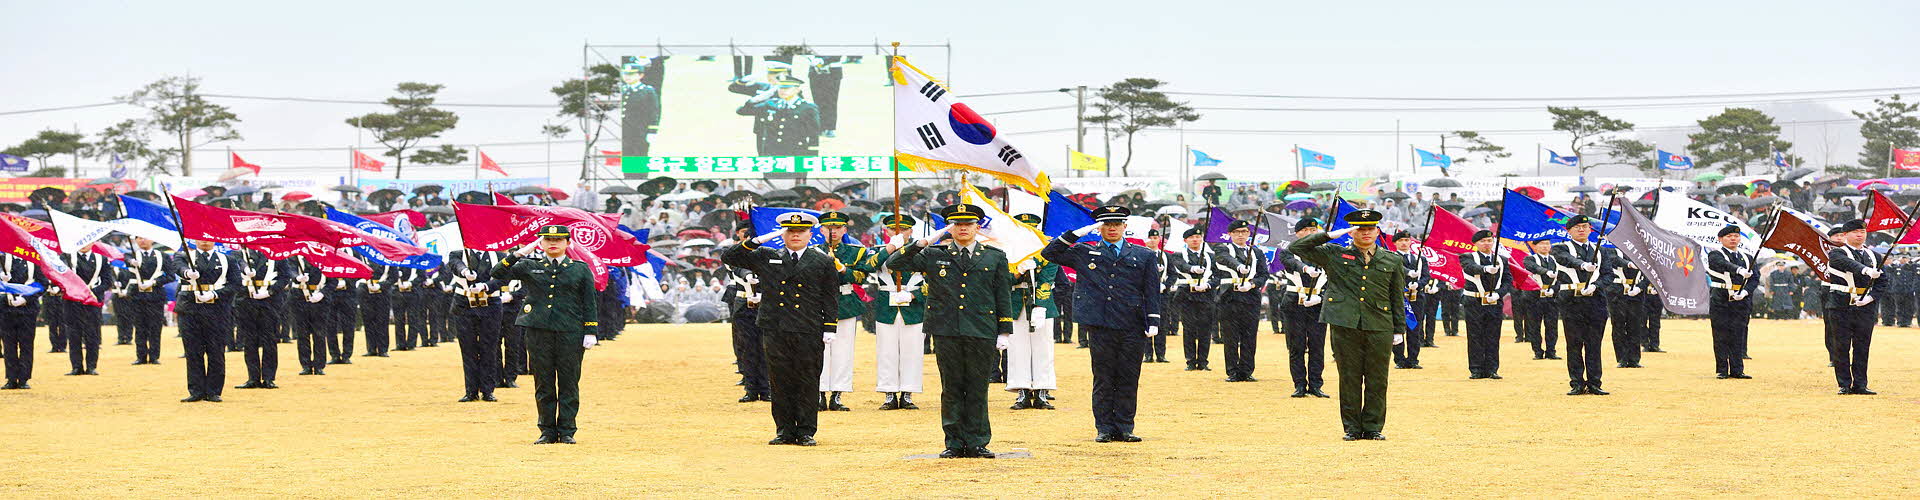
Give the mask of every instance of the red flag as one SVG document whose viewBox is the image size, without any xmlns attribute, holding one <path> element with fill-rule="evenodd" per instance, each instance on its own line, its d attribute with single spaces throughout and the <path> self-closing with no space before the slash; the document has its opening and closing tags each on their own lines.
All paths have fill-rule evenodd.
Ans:
<svg viewBox="0 0 1920 500">
<path fill-rule="evenodd" d="M 250 170 L 256 175 L 261 173 L 261 167 L 258 165 L 249 163 L 243 160 L 235 153 L 231 153 L 231 158 L 232 168 L 246 168 Z"/>
<path fill-rule="evenodd" d="M 1814 227 L 1791 212 L 1783 210 L 1778 212 L 1774 226 L 1762 243 L 1761 247 L 1788 253 L 1800 258 L 1814 270 L 1815 276 L 1824 277 L 1827 273 L 1829 251 L 1840 246 Z"/>
<path fill-rule="evenodd" d="M 183 236 L 187 239 L 253 246 L 257 245 L 314 241 L 338 247 L 369 246 L 392 260 L 427 253 L 424 248 L 375 236 L 345 224 L 297 214 L 267 214 L 212 207 L 175 196 L 173 200 L 181 222 Z"/>
<path fill-rule="evenodd" d="M 1894 168 L 1905 170 L 1920 170 L 1920 150 L 1905 150 L 1896 148 L 1892 150 L 1892 159 Z"/>
<path fill-rule="evenodd" d="M 607 166 L 621 166 L 622 156 L 621 151 L 616 151 L 600 150 L 601 154 L 606 157 L 604 164 Z"/>
<path fill-rule="evenodd" d="M 372 276 L 370 267 L 347 253 L 346 249 L 315 241 L 293 242 L 251 245 L 248 247 L 260 251 L 271 260 L 282 260 L 296 256 L 305 257 L 327 277 L 350 278 L 368 278 Z"/>
<path fill-rule="evenodd" d="M 53 238 L 51 229 L 30 219 L 7 214 L 7 219 L 14 223 L 4 224 L 8 228 L 0 231 L 0 248 L 4 248 L 8 253 L 34 263 L 53 284 L 63 289 L 62 297 L 66 300 L 92 306 L 100 306 L 100 302 L 73 269 L 57 257 L 59 251 L 53 245 L 58 240 Z M 30 234 L 23 221 L 47 230 L 47 239 Z"/>
<path fill-rule="evenodd" d="M 574 246 L 588 249 L 607 265 L 623 267 L 645 263 L 648 246 L 594 214 L 575 208 L 522 205 L 494 206 L 453 203 L 456 217 L 463 222 L 460 226 L 463 240 L 467 247 L 488 251 L 509 251 L 533 242 L 538 239 L 537 233 L 541 227 L 549 225 L 565 225 L 571 229 Z"/>
<path fill-rule="evenodd" d="M 519 204 L 509 196 L 498 192 L 492 193 L 495 206 L 514 206 Z"/>
<path fill-rule="evenodd" d="M 1433 276 L 1447 283 L 1450 288 L 1461 289 L 1465 282 L 1464 272 L 1457 258 L 1460 254 L 1472 251 L 1472 236 L 1479 229 L 1446 209 L 1435 207 L 1427 238 L 1421 244 L 1421 254 L 1428 262 L 1433 271 Z"/>
<path fill-rule="evenodd" d="M 1506 265 L 1511 275 L 1515 287 L 1524 291 L 1536 291 L 1540 289 L 1540 284 L 1533 273 L 1525 269 L 1524 262 L 1529 253 L 1519 248 L 1508 247 Z"/>
<path fill-rule="evenodd" d="M 1449 288 L 1458 290 L 1464 286 L 1464 273 L 1457 260 L 1456 255 L 1441 252 L 1424 244 L 1416 244 L 1410 249 L 1411 253 L 1426 261 L 1429 267 L 1430 276 L 1444 282 Z"/>
<path fill-rule="evenodd" d="M 503 168 L 483 152 L 478 152 L 479 162 L 479 167 L 484 170 L 495 172 L 503 176 L 509 175 Z"/>
<path fill-rule="evenodd" d="M 417 230 L 427 228 L 427 217 L 422 213 L 414 210 L 406 209 L 361 216 L 364 218 L 394 229 L 410 240 L 415 239 Z"/>
<path fill-rule="evenodd" d="M 364 153 L 354 150 L 353 155 L 352 168 L 374 172 L 381 172 L 385 163 L 378 160 Z"/>
<path fill-rule="evenodd" d="M 1866 230 L 1875 231 L 1903 228 L 1909 225 L 1911 220 L 1900 208 L 1881 191 L 1873 190 L 1871 195 L 1873 204 L 1866 221 Z"/>
</svg>

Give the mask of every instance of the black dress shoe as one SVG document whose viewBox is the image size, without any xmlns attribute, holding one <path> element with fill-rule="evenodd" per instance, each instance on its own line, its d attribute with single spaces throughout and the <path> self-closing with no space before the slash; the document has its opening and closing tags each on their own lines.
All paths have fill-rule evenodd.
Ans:
<svg viewBox="0 0 1920 500">
<path fill-rule="evenodd" d="M 1729 376 L 1730 378 L 1739 379 L 1752 379 L 1753 377 L 1743 373 L 1738 374 L 1734 374 Z"/>
<path fill-rule="evenodd" d="M 1133 442 L 1141 442 L 1143 439 L 1137 436 L 1130 434 L 1123 434 L 1114 436 L 1114 440 L 1119 441 L 1132 443 Z"/>
<path fill-rule="evenodd" d="M 19 381 L 14 388 L 20 390 L 26 390 L 31 389 L 31 386 L 25 381 Z"/>
<path fill-rule="evenodd" d="M 1308 392 L 1302 388 L 1300 389 L 1296 389 L 1289 397 L 1296 398 L 1304 398 L 1309 396 Z"/>
<path fill-rule="evenodd" d="M 72 370 L 64 375 L 69 376 L 77 376 L 82 375 L 85 373 L 81 370 Z"/>
<path fill-rule="evenodd" d="M 1308 394 L 1318 398 L 1330 398 L 1330 396 L 1318 388 L 1309 389 Z"/>
<path fill-rule="evenodd" d="M 1838 389 L 1837 394 L 1840 395 L 1853 395 L 1851 388 L 1847 388 L 1843 387 L 1843 388 Z"/>
<path fill-rule="evenodd" d="M 516 383 L 512 381 L 508 381 L 501 385 L 500 388 L 520 388 Z"/>
<path fill-rule="evenodd" d="M 1611 393 L 1603 390 L 1597 386 L 1590 386 L 1587 390 L 1588 394 L 1595 395 L 1610 395 Z"/>
<path fill-rule="evenodd" d="M 790 438 L 783 436 L 778 436 L 766 444 L 771 445 L 787 445 L 792 443 L 792 440 Z"/>
<path fill-rule="evenodd" d="M 799 446 L 805 446 L 809 447 L 818 445 L 817 441 L 812 436 L 802 436 L 792 440 L 791 444 Z"/>
<path fill-rule="evenodd" d="M 252 389 L 259 388 L 259 384 L 255 382 L 250 381 L 244 384 L 236 386 L 233 386 L 233 388 L 238 389 Z"/>
<path fill-rule="evenodd" d="M 1379 432 L 1370 432 L 1366 437 L 1367 439 L 1372 440 L 1387 440 L 1383 433 Z"/>
<path fill-rule="evenodd" d="M 969 455 L 973 458 L 984 458 L 989 459 L 996 458 L 997 455 L 983 446 L 976 446 L 968 450 Z"/>
<path fill-rule="evenodd" d="M 489 393 L 485 393 L 481 395 L 481 401 L 486 402 L 497 402 L 498 400 L 493 394 Z"/>
<path fill-rule="evenodd" d="M 304 376 L 311 375 L 315 372 L 310 368 L 303 368 L 297 375 Z"/>
<path fill-rule="evenodd" d="M 1546 355 L 1546 359 L 1553 360 L 1558 360 L 1563 359 L 1556 354 L 1551 352 Z"/>
<path fill-rule="evenodd" d="M 1859 395 L 1877 395 L 1877 392 L 1868 389 L 1864 387 L 1858 387 L 1851 390 L 1852 394 Z"/>
<path fill-rule="evenodd" d="M 1035 409 L 1050 410 L 1055 410 L 1056 408 L 1047 401 L 1045 397 L 1033 397 L 1030 403 L 1031 408 Z"/>
<path fill-rule="evenodd" d="M 1731 376 L 1725 373 L 1721 373 L 1716 375 L 1717 380 L 1718 379 L 1726 379 L 1731 378 Z"/>
<path fill-rule="evenodd" d="M 10 380 L 8 380 L 4 385 L 0 385 L 0 390 L 11 390 L 17 388 L 17 382 Z"/>
<path fill-rule="evenodd" d="M 1096 436 L 1095 442 L 1100 443 L 1108 443 L 1114 440 L 1112 436 L 1107 434 L 1100 434 Z"/>
<path fill-rule="evenodd" d="M 1492 379 L 1502 379 L 1504 378 L 1496 373 L 1492 374 L 1488 374 L 1485 378 Z"/>
<path fill-rule="evenodd" d="M 1250 376 L 1245 376 L 1241 377 L 1241 382 L 1257 382 L 1257 379 L 1249 375 Z"/>
<path fill-rule="evenodd" d="M 1482 379 L 1489 378 L 1485 375 L 1476 373 L 1471 375 L 1469 378 L 1472 379 Z"/>
<path fill-rule="evenodd" d="M 1415 363 L 1408 366 L 1409 369 L 1424 369 L 1424 367 L 1417 363 Z"/>
<path fill-rule="evenodd" d="M 279 388 L 274 382 L 270 381 L 260 383 L 260 388 L 265 389 L 275 389 Z"/>
<path fill-rule="evenodd" d="M 463 402 L 461 403 L 469 402 L 473 402 L 478 400 L 477 395 L 468 394 L 457 400 L 457 402 Z"/>
<path fill-rule="evenodd" d="M 1543 353 L 1536 353 L 1532 356 L 1534 360 L 1541 360 L 1545 359 L 1545 357 Z"/>
<path fill-rule="evenodd" d="M 201 401 L 208 402 L 213 402 L 217 403 L 223 401 L 219 395 L 209 395 L 201 398 Z"/>
<path fill-rule="evenodd" d="M 906 393 L 902 392 L 898 408 L 904 410 L 916 410 L 921 409 L 911 400 L 911 393 Z M 770 395 L 762 394 L 761 397 L 763 401 L 771 401 Z"/>
<path fill-rule="evenodd" d="M 572 436 L 561 436 L 556 439 L 556 443 L 563 444 L 577 444 L 575 440 Z"/>
<path fill-rule="evenodd" d="M 1575 387 L 1565 394 L 1573 397 L 1574 396 L 1583 395 L 1588 394 L 1586 387 Z"/>
<path fill-rule="evenodd" d="M 1343 441 L 1353 441 L 1357 440 L 1362 439 L 1362 433 L 1354 432 L 1346 432 L 1343 436 Z"/>
<path fill-rule="evenodd" d="M 545 444 L 552 444 L 556 442 L 556 440 L 554 436 L 543 435 L 532 444 L 538 445 Z"/>
<path fill-rule="evenodd" d="M 85 375 L 96 376 L 100 375 L 99 374 L 97 370 L 93 369 L 89 369 L 84 372 Z"/>
<path fill-rule="evenodd" d="M 965 458 L 966 454 L 965 450 L 954 448 L 947 448 L 941 452 L 938 456 L 944 459 Z"/>
<path fill-rule="evenodd" d="M 181 400 L 182 403 L 197 402 L 203 400 L 202 396 L 193 395 Z"/>
<path fill-rule="evenodd" d="M 757 401 L 756 395 L 752 393 L 747 393 L 737 401 L 740 403 L 749 403 Z"/>
</svg>

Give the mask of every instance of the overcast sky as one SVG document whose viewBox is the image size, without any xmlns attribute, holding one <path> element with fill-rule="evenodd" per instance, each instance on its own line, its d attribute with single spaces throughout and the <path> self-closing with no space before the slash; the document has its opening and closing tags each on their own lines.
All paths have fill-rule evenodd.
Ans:
<svg viewBox="0 0 1920 500">
<path fill-rule="evenodd" d="M 1158 77 L 1178 91 L 1327 96 L 1462 97 L 1647 96 L 1920 87 L 1919 32 L 1898 21 L 1919 14 L 1911 4 L 1896 2 L 1407 2 L 714 2 L 48 2 L 0 0 L 9 27 L 0 31 L 0 112 L 106 102 L 166 75 L 200 76 L 208 93 L 378 100 L 402 80 L 444 84 L 443 102 L 552 104 L 551 85 L 579 74 L 583 44 L 871 44 L 877 40 L 952 46 L 902 51 L 931 72 L 950 70 L 955 92 L 963 95 L 1106 84 L 1127 77 Z M 1404 131 L 1508 130 L 1491 137 L 1515 156 L 1486 172 L 1533 171 L 1536 144 L 1565 145 L 1566 136 L 1532 131 L 1550 127 L 1544 109 L 1513 111 L 1202 111 L 1204 119 L 1188 127 L 1216 132 L 1152 132 L 1137 140 L 1136 173 L 1172 173 L 1184 159 L 1182 143 L 1227 161 L 1218 169 L 1238 178 L 1292 178 L 1291 144 L 1338 156 L 1342 177 L 1406 167 L 1405 144 L 1434 147 L 1432 132 L 1391 135 L 1396 123 Z M 242 119 L 237 150 L 352 146 L 357 137 L 342 120 L 380 106 L 224 100 Z M 1865 99 L 1803 100 L 1756 105 L 1787 121 L 1824 122 L 1788 126 L 1784 135 L 1811 164 L 1853 162 L 1858 149 L 1857 124 L 1837 121 L 1868 104 Z M 457 108 L 462 123 L 443 138 L 454 144 L 538 142 L 550 109 Z M 41 128 L 77 129 L 90 134 L 139 112 L 127 106 L 0 116 L 0 145 L 16 144 Z M 1001 130 L 1029 152 L 1058 152 L 1073 142 L 1071 109 L 992 116 Z M 1545 107 L 1540 102 L 1418 102 L 1182 97 L 1201 107 L 1373 108 L 1446 107 Z M 345 152 L 252 151 L 247 160 L 299 176 L 343 173 Z M 1609 114 L 1648 127 L 1684 126 L 1724 108 L 1724 104 L 1606 110 Z M 548 149 L 538 144 L 485 148 L 516 175 L 544 176 Z M 982 113 L 1072 105 L 1065 94 L 969 98 Z M 575 174 L 578 144 L 554 148 L 557 177 Z M 1221 130 L 1386 131 L 1369 135 L 1312 133 L 1248 134 Z M 1662 129 L 1648 137 L 1681 149 L 1685 130 Z M 1063 169 L 1062 153 L 1033 154 L 1049 171 Z M 470 175 L 471 166 L 422 172 L 422 176 Z M 224 165 L 223 152 L 202 151 L 196 161 Z M 1097 133 L 1087 137 L 1092 153 L 1102 151 Z M 871 53 L 871 48 L 820 51 Z"/>
</svg>

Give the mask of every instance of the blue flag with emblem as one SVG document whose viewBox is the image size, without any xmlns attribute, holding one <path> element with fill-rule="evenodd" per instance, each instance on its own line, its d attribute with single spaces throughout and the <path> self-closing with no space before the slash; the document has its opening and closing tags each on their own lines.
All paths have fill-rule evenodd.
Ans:
<svg viewBox="0 0 1920 500">
<path fill-rule="evenodd" d="M 1079 204 L 1057 192 L 1050 192 L 1045 207 L 1041 230 L 1042 234 L 1052 239 L 1063 233 L 1081 228 L 1091 224 L 1095 222 L 1089 210 Z"/>
<path fill-rule="evenodd" d="M 0 153 L 0 171 L 21 172 L 27 172 L 30 164 L 30 161 L 20 156 Z"/>
<path fill-rule="evenodd" d="M 1335 201 L 1335 211 L 1331 221 L 1325 222 L 1328 233 L 1351 227 L 1351 224 L 1345 221 L 1346 215 L 1358 209 L 1343 198 L 1337 198 Z M 1350 246 L 1352 240 L 1350 235 L 1344 235 L 1331 241 L 1332 243 L 1343 246 Z"/>
<path fill-rule="evenodd" d="M 413 241 L 399 233 L 396 229 L 349 213 L 343 212 L 327 206 L 326 219 L 349 225 L 373 235 L 413 245 Z M 377 251 L 371 250 L 366 246 L 351 247 L 358 254 L 377 264 L 426 270 L 439 268 L 444 261 L 444 257 L 430 252 L 397 260 L 388 258 Z"/>
<path fill-rule="evenodd" d="M 1203 167 L 1219 165 L 1222 161 L 1212 157 L 1196 149 L 1188 148 L 1193 156 L 1193 166 L 1198 166 Z"/>
<path fill-rule="evenodd" d="M 1444 169 L 1450 167 L 1452 162 L 1450 156 L 1431 152 L 1419 149 L 1415 149 L 1420 161 L 1420 166 L 1426 167 L 1428 166 L 1439 167 Z"/>
<path fill-rule="evenodd" d="M 798 212 L 812 215 L 817 219 L 822 212 L 807 209 L 784 207 L 752 207 L 749 218 L 756 236 L 782 229 L 776 219 L 781 215 Z M 809 241 L 809 245 L 816 245 L 823 244 L 825 240 L 821 232 L 820 226 L 816 225 L 811 231 L 812 235 Z M 843 235 L 842 243 L 859 245 L 861 243 L 849 234 Z"/>
<path fill-rule="evenodd" d="M 1551 150 L 1546 150 L 1548 163 L 1570 166 L 1578 166 L 1579 160 L 1577 156 L 1567 155 L 1560 155 Z"/>
<path fill-rule="evenodd" d="M 1501 212 L 1500 237 L 1519 242 L 1529 242 L 1544 238 L 1553 242 L 1571 241 L 1565 230 L 1565 224 L 1572 215 L 1539 202 L 1521 193 L 1509 189 L 1505 191 Z M 1590 235 L 1589 242 L 1599 242 L 1598 222 L 1594 224 L 1596 231 Z"/>
<path fill-rule="evenodd" d="M 1693 168 L 1693 160 L 1688 156 L 1675 154 L 1667 152 L 1663 150 L 1657 150 L 1658 164 L 1659 168 L 1665 170 L 1688 170 Z"/>
<path fill-rule="evenodd" d="M 1334 156 L 1303 148 L 1298 148 L 1297 152 L 1299 160 L 1304 167 L 1313 168 L 1319 168 L 1331 170 L 1335 169 L 1336 161 Z"/>
<path fill-rule="evenodd" d="M 128 170 L 122 157 L 115 152 L 112 156 L 110 176 L 116 178 L 122 178 L 126 177 Z"/>
</svg>

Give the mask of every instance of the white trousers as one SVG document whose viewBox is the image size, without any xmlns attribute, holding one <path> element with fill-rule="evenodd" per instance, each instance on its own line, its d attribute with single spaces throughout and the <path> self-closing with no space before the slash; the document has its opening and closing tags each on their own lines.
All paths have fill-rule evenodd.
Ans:
<svg viewBox="0 0 1920 500">
<path fill-rule="evenodd" d="M 819 378 L 819 391 L 824 392 L 852 392 L 854 354 L 856 334 L 859 318 L 844 319 L 837 322 L 835 340 L 824 346 L 821 374 Z"/>
<path fill-rule="evenodd" d="M 1053 326 L 1055 319 L 1047 318 L 1036 318 L 1032 320 L 1033 331 L 1029 333 L 1029 319 L 1014 319 L 1007 355 L 1008 360 L 1005 389 L 1011 391 L 1024 389 L 1037 390 L 1048 390 L 1057 389 L 1054 355 Z"/>
<path fill-rule="evenodd" d="M 877 392 L 888 393 L 900 392 L 923 393 L 924 349 L 924 324 L 876 323 Z"/>
</svg>

